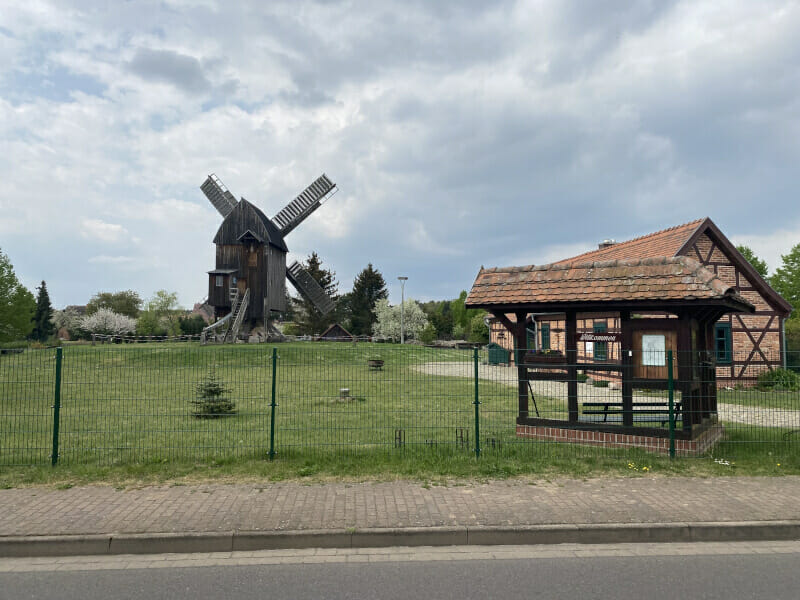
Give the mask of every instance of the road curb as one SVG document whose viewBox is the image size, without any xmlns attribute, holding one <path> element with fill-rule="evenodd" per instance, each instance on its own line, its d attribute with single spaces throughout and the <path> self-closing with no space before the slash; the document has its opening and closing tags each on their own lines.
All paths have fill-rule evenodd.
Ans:
<svg viewBox="0 0 800 600">
<path fill-rule="evenodd" d="M 330 548 L 359 548 L 405 546 L 496 545 L 523 545 L 572 543 L 583 544 L 757 541 L 800 540 L 800 521 L 758 521 L 744 522 L 580 524 L 564 524 L 521 526 L 478 526 L 350 529 L 344 530 L 248 531 L 173 533 L 126 533 L 52 536 L 0 536 L 0 557 L 181 553 L 245 551 L 277 549 Z"/>
</svg>

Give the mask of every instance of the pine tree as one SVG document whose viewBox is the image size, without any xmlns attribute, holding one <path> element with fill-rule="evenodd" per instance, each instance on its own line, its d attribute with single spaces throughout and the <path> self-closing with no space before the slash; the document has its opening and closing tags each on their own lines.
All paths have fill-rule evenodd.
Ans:
<svg viewBox="0 0 800 600">
<path fill-rule="evenodd" d="M 328 326 L 336 322 L 339 316 L 336 310 L 324 315 L 320 314 L 312 302 L 301 296 L 301 300 L 297 303 L 298 307 L 295 320 L 298 332 L 303 335 L 321 334 Z M 338 282 L 333 271 L 323 268 L 321 260 L 315 251 L 313 252 L 302 266 L 317 282 L 334 301 L 338 301 Z"/>
<path fill-rule="evenodd" d="M 388 298 L 388 291 L 382 274 L 370 264 L 358 274 L 354 281 L 352 291 L 349 295 L 350 331 L 353 335 L 371 335 L 373 325 L 376 321 L 375 305 L 378 300 Z"/>
<path fill-rule="evenodd" d="M 51 305 L 45 281 L 42 281 L 38 291 L 36 302 L 36 310 L 33 317 L 33 329 L 31 333 L 31 339 L 42 342 L 46 341 L 54 334 L 54 325 L 52 320 L 53 314 L 53 309 Z"/>
<path fill-rule="evenodd" d="M 216 370 L 213 366 L 209 371 L 204 381 L 197 385 L 197 399 L 190 402 L 196 407 L 192 415 L 198 418 L 217 418 L 228 415 L 234 415 L 237 411 L 234 402 L 225 396 L 231 392 L 231 391 L 217 374 Z"/>
<path fill-rule="evenodd" d="M 286 290 L 285 294 L 285 298 L 286 308 L 282 315 L 282 320 L 287 322 L 294 321 L 296 316 L 295 311 L 295 300 Z"/>
</svg>

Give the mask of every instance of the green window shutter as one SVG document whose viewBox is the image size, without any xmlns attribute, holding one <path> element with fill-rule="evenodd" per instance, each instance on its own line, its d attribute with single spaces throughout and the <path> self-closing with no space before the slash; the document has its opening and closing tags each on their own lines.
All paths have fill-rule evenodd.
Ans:
<svg viewBox="0 0 800 600">
<path fill-rule="evenodd" d="M 594 342 L 594 358 L 597 360 L 604 361 L 608 359 L 608 342 Z M 594 333 L 607 333 L 607 322 L 594 322 L 593 327 Z"/>
<path fill-rule="evenodd" d="M 732 333 L 730 323 L 717 323 L 715 326 L 715 349 L 716 359 L 718 364 L 730 364 L 732 361 Z"/>
<path fill-rule="evenodd" d="M 541 350 L 550 350 L 550 325 L 546 323 L 540 324 L 541 338 Z"/>
</svg>

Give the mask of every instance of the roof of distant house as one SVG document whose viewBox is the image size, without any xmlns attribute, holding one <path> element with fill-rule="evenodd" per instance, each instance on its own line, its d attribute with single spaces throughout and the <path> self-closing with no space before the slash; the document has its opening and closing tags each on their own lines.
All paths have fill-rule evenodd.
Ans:
<svg viewBox="0 0 800 600">
<path fill-rule="evenodd" d="M 559 261 L 555 264 L 561 264 L 569 262 L 582 262 L 625 259 L 635 259 L 670 256 L 676 256 L 696 231 L 700 227 L 709 219 L 703 218 L 694 221 L 645 235 L 629 240 L 612 244 L 612 245 Z"/>
</svg>

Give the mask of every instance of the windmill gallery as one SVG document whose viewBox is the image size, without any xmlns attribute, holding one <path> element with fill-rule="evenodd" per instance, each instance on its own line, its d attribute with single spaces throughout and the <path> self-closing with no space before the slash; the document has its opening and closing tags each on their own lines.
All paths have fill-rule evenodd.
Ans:
<svg viewBox="0 0 800 600">
<path fill-rule="evenodd" d="M 324 173 L 271 219 L 257 207 L 242 197 L 239 202 L 215 175 L 211 173 L 200 188 L 224 219 L 213 240 L 216 247 L 216 264 L 214 269 L 208 272 L 208 303 L 213 309 L 217 321 L 203 331 L 202 341 L 230 342 L 260 326 L 267 324 L 272 314 L 286 311 L 286 278 L 321 314 L 328 314 L 334 307 L 334 302 L 312 276 L 296 261 L 287 267 L 286 260 L 288 249 L 284 238 L 333 195 L 337 190 L 336 186 Z"/>
</svg>

